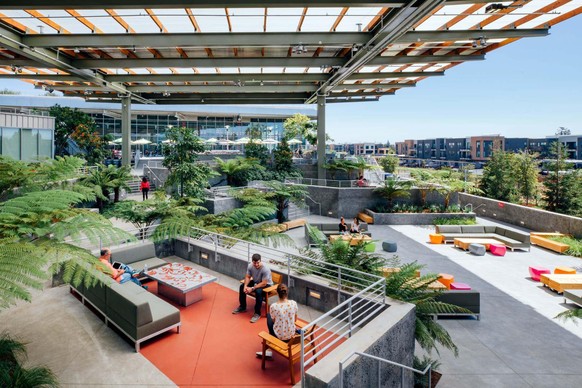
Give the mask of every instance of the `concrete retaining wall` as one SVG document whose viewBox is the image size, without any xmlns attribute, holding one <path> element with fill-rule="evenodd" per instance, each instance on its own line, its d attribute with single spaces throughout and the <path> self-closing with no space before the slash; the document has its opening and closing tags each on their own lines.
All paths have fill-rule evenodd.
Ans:
<svg viewBox="0 0 582 388">
<path fill-rule="evenodd" d="M 339 346 L 331 353 L 307 370 L 305 378 L 306 386 L 312 388 L 324 388 L 339 387 L 339 362 L 355 351 L 362 352 L 409 366 L 413 363 L 415 317 L 414 306 L 394 301 L 390 307 L 350 338 Z M 380 384 L 378 382 L 378 362 L 368 358 L 358 357 L 352 357 L 344 366 L 344 387 L 400 387 L 402 369 L 384 363 L 381 367 Z M 413 387 L 413 373 L 404 371 L 404 382 L 403 387 Z"/>
<path fill-rule="evenodd" d="M 442 218 L 449 219 L 454 218 L 475 219 L 475 213 L 380 213 L 374 212 L 370 209 L 366 209 L 366 213 L 374 217 L 374 225 L 432 225 L 435 219 Z"/>
<path fill-rule="evenodd" d="M 570 234 L 578 238 L 582 238 L 582 218 L 565 215 L 511 203 L 468 194 L 460 193 L 459 197 L 462 207 L 472 203 L 473 209 L 478 216 L 490 218 L 535 231 L 540 232 L 560 232 L 566 234 Z"/>
<path fill-rule="evenodd" d="M 306 186 L 310 197 L 315 201 L 321 204 L 321 215 L 326 216 L 352 218 L 365 209 L 387 206 L 387 201 L 374 192 L 374 187 L 343 188 L 319 186 Z M 412 188 L 410 197 L 405 199 L 397 199 L 394 203 L 402 203 L 420 205 L 420 191 Z M 427 204 L 443 205 L 444 201 L 442 195 L 436 192 L 432 192 L 427 195 Z M 308 200 L 311 213 L 317 214 L 319 209 Z M 458 200 L 456 193 L 450 200 L 450 204 L 456 204 Z"/>
</svg>

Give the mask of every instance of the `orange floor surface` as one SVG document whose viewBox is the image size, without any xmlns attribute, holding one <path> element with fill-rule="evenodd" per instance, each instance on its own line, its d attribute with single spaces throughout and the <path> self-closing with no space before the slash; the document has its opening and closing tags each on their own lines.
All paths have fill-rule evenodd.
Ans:
<svg viewBox="0 0 582 388">
<path fill-rule="evenodd" d="M 236 387 L 273 387 L 290 386 L 290 379 L 287 361 L 275 354 L 273 361 L 267 361 L 265 370 L 261 370 L 261 361 L 254 353 L 261 350 L 261 343 L 258 333 L 262 331 L 268 331 L 264 315 L 255 325 L 249 322 L 253 312 L 254 299 L 248 298 L 246 313 L 234 315 L 230 312 L 238 306 L 238 293 L 217 284 L 211 284 L 203 287 L 203 299 L 187 307 L 180 307 L 182 326 L 180 335 L 174 331 L 157 337 L 142 344 L 141 353 L 175 383 L 181 387 L 213 387 L 217 386 Z M 157 294 L 157 282 L 148 282 L 149 291 Z M 296 365 L 296 380 L 300 381 L 300 369 Z"/>
</svg>

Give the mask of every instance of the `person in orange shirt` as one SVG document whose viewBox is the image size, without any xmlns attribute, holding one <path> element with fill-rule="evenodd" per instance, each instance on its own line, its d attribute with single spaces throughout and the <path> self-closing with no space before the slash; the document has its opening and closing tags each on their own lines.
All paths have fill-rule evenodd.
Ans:
<svg viewBox="0 0 582 388">
<path fill-rule="evenodd" d="M 128 281 L 131 281 L 147 290 L 147 286 L 142 286 L 141 282 L 136 278 L 139 276 L 139 272 L 134 271 L 130 266 L 123 264 L 119 269 L 115 269 L 110 262 L 111 253 L 109 249 L 105 248 L 100 251 L 101 256 L 99 257 L 99 261 L 107 268 L 109 272 L 102 271 L 112 277 L 118 283 L 122 284 Z"/>
</svg>

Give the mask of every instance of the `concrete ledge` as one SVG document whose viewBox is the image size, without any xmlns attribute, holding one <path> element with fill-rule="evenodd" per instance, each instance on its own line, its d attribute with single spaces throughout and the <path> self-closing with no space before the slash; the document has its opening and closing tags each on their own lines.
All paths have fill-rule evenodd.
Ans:
<svg viewBox="0 0 582 388">
<path fill-rule="evenodd" d="M 369 209 L 365 209 L 366 213 L 372 216 L 376 225 L 432 225 L 435 219 L 441 218 L 448 219 L 454 218 L 475 219 L 475 213 L 377 213 Z"/>
<path fill-rule="evenodd" d="M 413 305 L 391 300 L 390 307 L 370 322 L 358 332 L 339 346 L 327 356 L 307 370 L 305 378 L 305 385 L 310 388 L 339 387 L 339 362 L 355 351 L 362 352 L 412 367 L 414 349 L 415 309 Z M 344 364 L 344 387 L 355 387 L 400 386 L 401 369 L 384 363 L 381 368 L 380 385 L 377 380 L 377 362 L 373 360 L 359 357 L 353 357 Z M 404 387 L 412 386 L 413 376 L 411 372 L 404 372 Z"/>
</svg>

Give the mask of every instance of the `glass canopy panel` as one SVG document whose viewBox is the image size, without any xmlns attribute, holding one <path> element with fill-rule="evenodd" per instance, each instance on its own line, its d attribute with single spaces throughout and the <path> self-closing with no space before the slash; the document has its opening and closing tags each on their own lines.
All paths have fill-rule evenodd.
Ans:
<svg viewBox="0 0 582 388">
<path fill-rule="evenodd" d="M 53 34 L 58 32 L 47 24 L 33 17 L 29 14 L 23 11 L 19 10 L 0 10 L 0 13 L 2 13 L 6 16 L 14 19 L 26 27 L 30 30 L 35 32 L 40 33 L 41 28 L 38 26 L 42 26 L 42 33 L 49 33 Z"/>
<path fill-rule="evenodd" d="M 370 72 L 374 72 L 378 70 L 379 68 L 379 66 L 364 66 L 358 71 L 361 72 L 366 73 Z"/>
<path fill-rule="evenodd" d="M 557 12 L 559 14 L 552 14 L 542 15 L 535 19 L 521 25 L 520 28 L 534 28 L 544 24 L 569 12 L 577 8 L 582 6 L 582 0 L 577 0 L 568 3 L 560 7 L 556 8 L 553 12 Z"/>
<path fill-rule="evenodd" d="M 343 8 L 309 8 L 307 11 L 306 16 L 301 28 L 301 31 L 309 32 L 310 31 L 330 31 L 333 25 L 337 19 L 342 9 Z"/>
<path fill-rule="evenodd" d="M 226 74 L 237 74 L 239 73 L 239 69 L 237 68 L 226 68 L 224 67 L 219 69 L 221 73 Z"/>
<path fill-rule="evenodd" d="M 138 33 L 152 33 L 159 32 L 159 28 L 152 19 L 146 12 L 144 9 L 119 9 L 114 11 L 132 28 Z"/>
<path fill-rule="evenodd" d="M 309 67 L 311 68 L 307 68 L 307 73 L 314 74 L 314 73 L 319 74 L 321 73 L 321 69 L 318 67 Z"/>
<path fill-rule="evenodd" d="M 336 31 L 353 32 L 357 32 L 359 27 L 363 30 L 382 9 L 381 7 L 361 8 L 363 7 L 352 7 L 347 11 L 345 15 L 337 26 Z"/>
<path fill-rule="evenodd" d="M 505 27 L 510 25 L 520 19 L 524 17 L 526 15 L 520 14 L 514 14 L 510 13 L 487 25 L 486 27 L 489 29 L 501 29 Z M 521 11 L 517 10 L 516 9 L 515 13 L 519 13 Z"/>
<path fill-rule="evenodd" d="M 297 74 L 304 73 L 305 69 L 305 67 L 289 67 L 285 68 L 285 70 L 286 73 L 290 73 Z"/>
<path fill-rule="evenodd" d="M 160 21 L 169 33 L 187 33 L 196 32 L 192 23 L 189 19 L 184 9 L 153 9 L 152 11 L 157 15 Z"/>
<path fill-rule="evenodd" d="M 418 31 L 422 31 L 437 30 L 441 27 L 445 25 L 453 19 L 460 15 L 468 15 L 468 8 L 473 4 L 465 4 L 461 5 L 453 5 L 445 6 L 426 20 L 419 26 L 415 29 Z"/>
<path fill-rule="evenodd" d="M 144 68 L 133 68 L 131 69 L 134 73 L 139 74 L 150 74 L 150 71 L 148 69 Z"/>
<path fill-rule="evenodd" d="M 267 32 L 294 32 L 297 30 L 302 13 L 303 9 L 301 8 L 270 8 L 266 10 L 268 14 L 267 19 Z"/>
<path fill-rule="evenodd" d="M 271 67 L 269 68 L 264 68 L 262 69 L 262 73 L 275 74 L 285 73 L 284 72 L 284 68 L 280 67 Z"/>
<path fill-rule="evenodd" d="M 172 74 L 173 72 L 168 68 L 150 68 L 153 72 L 155 74 Z"/>
<path fill-rule="evenodd" d="M 71 33 L 77 34 L 84 33 L 91 33 L 91 30 L 82 23 L 68 13 L 62 10 L 43 10 L 41 13 L 51 19 L 52 21 Z"/>
<path fill-rule="evenodd" d="M 440 64 L 436 64 L 430 67 L 425 69 L 424 71 L 430 72 L 439 71 L 444 67 L 445 67 L 451 64 L 449 63 L 438 63 Z"/>
<path fill-rule="evenodd" d="M 260 8 L 229 8 L 228 11 L 232 27 L 232 32 L 263 32 L 264 13 L 264 9 Z"/>
<path fill-rule="evenodd" d="M 261 73 L 261 68 L 259 67 L 241 67 L 240 69 L 240 73 L 247 74 L 252 74 Z"/>
<path fill-rule="evenodd" d="M 478 25 L 491 16 L 490 14 L 484 14 L 484 8 L 478 11 L 480 15 L 474 15 L 468 16 L 463 19 L 449 28 L 451 30 L 468 30 Z M 489 29 L 491 27 L 487 26 L 485 27 Z"/>
<path fill-rule="evenodd" d="M 125 29 L 116 21 L 103 10 L 78 10 L 77 12 L 86 19 L 93 24 L 99 29 L 105 33 L 124 33 Z"/>
<path fill-rule="evenodd" d="M 228 24 L 226 16 L 224 9 L 217 8 L 213 9 L 191 9 L 192 12 L 200 28 L 201 32 L 228 32 L 229 30 Z"/>
</svg>

